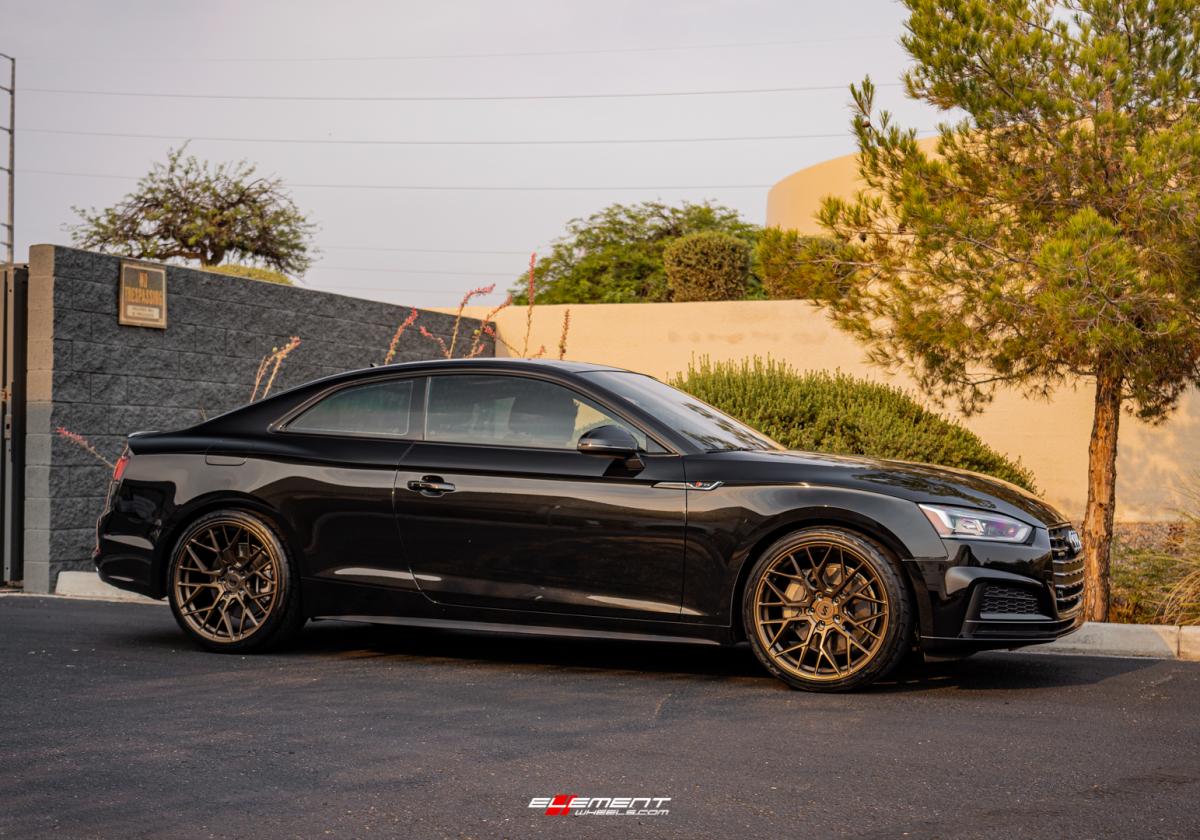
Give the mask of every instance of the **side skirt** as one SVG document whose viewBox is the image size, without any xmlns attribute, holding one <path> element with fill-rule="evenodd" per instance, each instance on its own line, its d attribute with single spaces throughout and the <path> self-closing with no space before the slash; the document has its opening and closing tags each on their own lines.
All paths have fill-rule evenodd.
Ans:
<svg viewBox="0 0 1200 840">
<path fill-rule="evenodd" d="M 355 615 L 336 615 L 332 616 L 313 616 L 313 620 L 334 620 L 440 629 L 478 631 L 505 634 L 515 634 L 632 641 L 665 642 L 720 646 L 720 642 L 713 639 L 688 636 L 642 633 L 537 625 L 401 616 Z"/>
<path fill-rule="evenodd" d="M 621 640 L 670 641 L 718 646 L 734 642 L 729 627 L 682 622 L 648 621 L 588 615 L 573 615 L 440 605 L 414 590 L 312 578 L 302 579 L 302 603 L 307 617 L 324 620 L 343 620 L 406 626 L 567 637 Z"/>
</svg>

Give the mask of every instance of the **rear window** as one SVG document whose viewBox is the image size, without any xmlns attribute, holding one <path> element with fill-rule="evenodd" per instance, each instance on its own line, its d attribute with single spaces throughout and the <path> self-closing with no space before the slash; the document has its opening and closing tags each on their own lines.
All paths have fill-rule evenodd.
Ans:
<svg viewBox="0 0 1200 840">
<path fill-rule="evenodd" d="M 345 388 L 328 395 L 287 425 L 289 431 L 320 433 L 401 437 L 407 436 L 410 428 L 410 414 L 414 384 L 412 380 L 393 380 Z"/>
</svg>

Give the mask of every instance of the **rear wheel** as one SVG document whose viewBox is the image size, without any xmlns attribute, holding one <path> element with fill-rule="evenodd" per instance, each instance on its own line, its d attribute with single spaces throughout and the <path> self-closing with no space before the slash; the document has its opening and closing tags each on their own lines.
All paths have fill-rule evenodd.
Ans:
<svg viewBox="0 0 1200 840">
<path fill-rule="evenodd" d="M 250 652 L 281 644 L 294 636 L 303 624 L 297 577 L 283 542 L 266 520 L 244 511 L 222 510 L 202 516 L 185 531 L 175 547 L 169 570 L 169 601 L 178 624 L 193 640 L 207 649 L 228 652 Z"/>
<path fill-rule="evenodd" d="M 812 528 L 790 534 L 769 547 L 751 569 L 743 595 L 743 621 L 752 649 L 767 670 L 794 688 L 817 691 L 837 691 L 858 688 L 879 679 L 899 664 L 910 647 L 913 606 L 895 561 L 884 547 L 855 533 L 835 528 Z"/>
</svg>

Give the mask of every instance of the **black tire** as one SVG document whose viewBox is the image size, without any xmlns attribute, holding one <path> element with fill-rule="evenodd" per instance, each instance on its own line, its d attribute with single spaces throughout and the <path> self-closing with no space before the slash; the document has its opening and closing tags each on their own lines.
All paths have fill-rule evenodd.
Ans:
<svg viewBox="0 0 1200 840">
<path fill-rule="evenodd" d="M 766 549 L 751 568 L 742 596 L 743 626 L 753 651 L 766 670 L 792 688 L 813 691 L 845 691 L 861 688 L 887 675 L 902 662 L 912 646 L 914 606 L 897 561 L 884 546 L 855 532 L 829 527 L 798 530 L 781 538 Z"/>
<path fill-rule="evenodd" d="M 299 578 L 284 540 L 268 520 L 244 510 L 216 510 L 200 517 L 183 531 L 172 552 L 167 579 L 168 600 L 177 623 L 196 644 L 207 650 L 230 653 L 251 653 L 279 647 L 294 639 L 306 620 L 301 610 Z"/>
</svg>

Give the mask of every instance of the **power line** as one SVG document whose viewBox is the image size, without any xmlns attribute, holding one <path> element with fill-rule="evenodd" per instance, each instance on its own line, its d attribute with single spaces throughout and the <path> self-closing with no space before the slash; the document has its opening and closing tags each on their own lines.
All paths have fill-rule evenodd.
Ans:
<svg viewBox="0 0 1200 840">
<path fill-rule="evenodd" d="M 614 54 L 628 54 L 758 47 L 792 46 L 810 44 L 836 43 L 891 39 L 893 34 L 877 34 L 814 39 L 721 43 L 669 46 L 536 51 L 386 55 L 266 57 L 260 56 L 230 57 L 191 57 L 169 56 L 125 57 L 117 55 L 82 59 L 107 62 L 168 63 L 303 63 L 407 61 L 476 59 L 527 57 L 551 57 Z M 80 60 L 81 56 L 74 55 L 67 57 L 31 56 L 24 60 L 41 60 L 59 62 L 66 60 Z"/>
<path fill-rule="evenodd" d="M 431 96 L 333 96 L 164 93 L 145 91 L 125 91 L 49 88 L 24 88 L 22 92 L 31 93 L 118 97 L 187 99 L 194 100 L 325 102 L 451 102 L 474 101 L 534 101 L 719 96 L 842 90 L 847 90 L 848 84 L 831 85 L 791 86 L 768 88 L 714 89 L 679 91 L 574 94 Z M 875 87 L 899 87 L 900 83 L 878 83 Z"/>
<path fill-rule="evenodd" d="M 344 285 L 339 285 L 333 286 L 314 286 L 310 285 L 304 287 L 312 290 L 337 293 L 344 290 L 385 292 L 409 294 L 422 294 L 455 295 L 459 297 L 466 289 L 461 290 L 453 289 L 421 289 L 405 287 L 378 286 Z"/>
<path fill-rule="evenodd" d="M 345 290 L 383 292 L 411 294 L 425 294 L 452 295 L 459 299 L 468 289 L 421 289 L 385 286 L 341 285 L 333 286 L 308 286 L 308 288 L 320 291 L 332 291 Z M 502 294 L 506 290 L 498 289 L 490 294 Z"/>
<path fill-rule="evenodd" d="M 664 190 L 702 190 L 763 189 L 773 187 L 772 183 L 752 184 L 703 184 L 681 185 L 589 185 L 567 186 L 511 186 L 419 185 L 328 183 L 288 183 L 290 188 L 374 190 L 378 191 L 499 192 L 613 191 Z M 137 176 L 36 169 L 19 169 L 22 174 L 32 174 L 134 181 L 140 180 Z"/>
<path fill-rule="evenodd" d="M 581 139 L 487 140 L 438 140 L 266 138 L 213 136 L 198 136 L 183 134 L 156 134 L 37 128 L 23 128 L 21 132 L 60 135 L 161 140 L 185 140 L 211 142 L 236 142 L 288 144 L 332 145 L 429 146 L 502 146 L 658 144 L 756 141 L 774 141 L 804 139 L 835 139 L 848 137 L 848 132 L 824 133 L 702 137 Z"/>
<path fill-rule="evenodd" d="M 333 271 L 396 274 L 436 275 L 493 277 L 518 277 L 521 273 L 521 268 L 517 267 L 513 272 L 450 271 L 444 270 L 398 269 L 386 268 L 329 266 L 320 264 L 310 266 L 309 271 L 321 269 Z"/>
<path fill-rule="evenodd" d="M 528 257 L 530 251 L 500 250 L 445 249 L 391 247 L 359 246 L 331 245 L 321 245 L 321 250 L 372 251 L 410 253 L 457 254 L 492 255 L 514 255 Z"/>
</svg>

